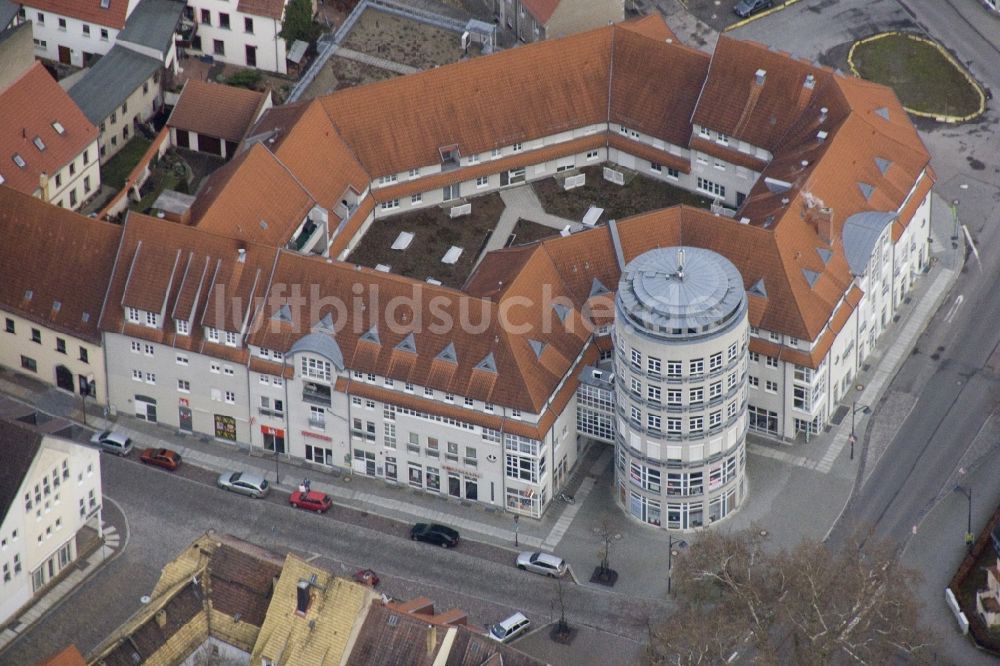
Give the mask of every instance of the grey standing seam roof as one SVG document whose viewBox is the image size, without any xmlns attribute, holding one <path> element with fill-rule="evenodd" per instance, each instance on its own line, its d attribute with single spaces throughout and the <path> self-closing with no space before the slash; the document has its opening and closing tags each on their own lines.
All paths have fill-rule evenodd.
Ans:
<svg viewBox="0 0 1000 666">
<path fill-rule="evenodd" d="M 161 61 L 138 53 L 116 44 L 108 53 L 101 57 L 98 62 L 67 92 L 91 123 L 98 125 L 125 102 L 133 92 L 162 67 Z"/>
<path fill-rule="evenodd" d="M 116 39 L 152 48 L 165 55 L 174 39 L 174 34 L 179 23 L 186 3 L 175 0 L 141 0 L 128 18 L 125 26 Z"/>
<path fill-rule="evenodd" d="M 870 260 L 872 252 L 878 239 L 882 232 L 898 215 L 894 212 L 879 212 L 871 211 L 854 214 L 847 219 L 842 232 L 845 255 L 852 273 L 856 276 L 862 275 L 865 271 Z"/>
<path fill-rule="evenodd" d="M 345 366 L 341 349 L 331 334 L 315 332 L 298 339 L 289 350 L 288 354 L 293 355 L 300 352 L 306 352 L 316 354 L 328 360 L 339 370 L 343 370 Z"/>
<path fill-rule="evenodd" d="M 0 460 L 5 461 L 0 467 L 0 525 L 4 522 L 7 513 L 12 505 L 40 447 L 42 436 L 28 428 L 12 421 L 0 420 Z"/>
<path fill-rule="evenodd" d="M 710 335 L 730 325 L 747 308 L 747 295 L 739 270 L 726 258 L 712 251 L 694 247 L 671 247 L 651 250 L 635 258 L 625 267 L 620 280 L 617 298 L 617 309 L 635 327 L 661 337 L 672 338 Z"/>
</svg>

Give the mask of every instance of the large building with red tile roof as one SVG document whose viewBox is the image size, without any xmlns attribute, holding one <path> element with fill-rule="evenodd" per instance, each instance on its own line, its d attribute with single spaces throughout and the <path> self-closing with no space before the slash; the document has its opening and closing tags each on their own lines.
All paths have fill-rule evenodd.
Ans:
<svg viewBox="0 0 1000 666">
<path fill-rule="evenodd" d="M 77 210 L 101 189 L 97 144 L 98 131 L 42 65 L 36 62 L 0 92 L 0 184 L 36 197 L 60 207 Z"/>
<path fill-rule="evenodd" d="M 191 208 L 191 227 L 130 213 L 125 225 L 100 324 L 108 359 L 109 401 L 114 408 L 178 427 L 437 493 L 473 500 L 537 518 L 562 487 L 588 437 L 630 448 L 636 419 L 645 448 L 656 444 L 669 466 L 686 432 L 649 432 L 644 406 L 632 417 L 607 381 L 611 358 L 632 353 L 610 337 L 624 267 L 652 250 L 680 246 L 711 250 L 736 266 L 746 291 L 747 361 L 733 423 L 774 438 L 793 440 L 823 428 L 927 263 L 932 173 L 927 152 L 891 90 L 749 43 L 723 37 L 712 56 L 684 47 L 647 19 L 524 47 L 267 111 L 248 133 L 232 161 L 208 180 Z M 638 174 L 714 198 L 712 210 L 674 206 L 522 247 L 488 253 L 461 290 L 344 262 L 367 230 L 400 211 L 475 203 L 475 195 L 592 166 L 603 165 L 608 180 Z M 619 494 L 649 491 L 636 518 L 679 530 L 694 526 L 642 484 L 667 471 L 649 465 L 636 477 L 619 467 Z M 658 459 L 647 451 L 629 449 L 629 455 Z"/>
</svg>

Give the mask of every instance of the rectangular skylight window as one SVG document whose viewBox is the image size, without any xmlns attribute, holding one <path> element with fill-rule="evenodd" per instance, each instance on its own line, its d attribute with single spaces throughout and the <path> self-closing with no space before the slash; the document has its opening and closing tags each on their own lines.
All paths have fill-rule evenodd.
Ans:
<svg viewBox="0 0 1000 666">
<path fill-rule="evenodd" d="M 110 0 L 101 0 L 101 8 L 104 9 L 108 9 L 110 5 Z"/>
<path fill-rule="evenodd" d="M 23 169 L 26 167 L 26 163 L 22 157 L 16 153 L 12 157 L 13 161 L 18 167 Z"/>
<path fill-rule="evenodd" d="M 54 121 L 51 125 L 55 132 L 61 135 L 65 133 L 65 129 L 59 121 Z"/>
<path fill-rule="evenodd" d="M 40 136 L 36 136 L 33 140 L 34 144 L 39 151 L 44 151 L 46 147 Z"/>
</svg>

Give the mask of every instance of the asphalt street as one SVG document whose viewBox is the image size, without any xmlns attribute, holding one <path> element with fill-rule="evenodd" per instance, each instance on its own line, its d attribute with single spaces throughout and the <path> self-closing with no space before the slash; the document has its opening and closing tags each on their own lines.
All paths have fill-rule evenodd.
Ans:
<svg viewBox="0 0 1000 666">
<path fill-rule="evenodd" d="M 452 551 L 408 540 L 405 533 L 394 535 L 337 519 L 335 515 L 320 515 L 289 507 L 282 496 L 261 502 L 220 490 L 202 474 L 177 475 L 107 455 L 101 459 L 105 495 L 121 505 L 128 515 L 130 534 L 128 549 L 0 655 L 0 664 L 29 664 L 51 652 L 53 646 L 74 642 L 86 654 L 141 606 L 140 596 L 151 591 L 161 568 L 192 540 L 209 529 L 229 533 L 280 553 L 293 552 L 341 575 L 349 575 L 362 566 L 373 567 L 381 576 L 380 590 L 395 598 L 430 597 L 440 609 L 455 607 L 468 611 L 471 623 L 483 625 L 520 610 L 540 626 L 554 619 L 557 594 L 555 582 L 462 550 L 475 552 L 478 545 L 467 541 Z M 565 582 L 566 615 L 571 623 L 600 630 L 615 640 L 642 641 L 648 616 L 658 617 L 665 609 L 653 602 Z"/>
</svg>

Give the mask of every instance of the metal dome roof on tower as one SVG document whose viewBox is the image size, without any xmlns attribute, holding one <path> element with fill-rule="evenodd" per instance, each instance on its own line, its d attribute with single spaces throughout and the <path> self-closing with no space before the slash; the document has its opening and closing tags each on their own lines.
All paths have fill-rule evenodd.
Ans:
<svg viewBox="0 0 1000 666">
<path fill-rule="evenodd" d="M 710 335 L 728 327 L 747 308 L 747 300 L 742 278 L 737 268 L 726 258 L 712 251 L 693 247 L 677 247 L 651 250 L 637 257 L 627 264 L 621 276 L 616 302 L 619 312 L 635 326 L 659 337 L 686 338 Z"/>
</svg>

